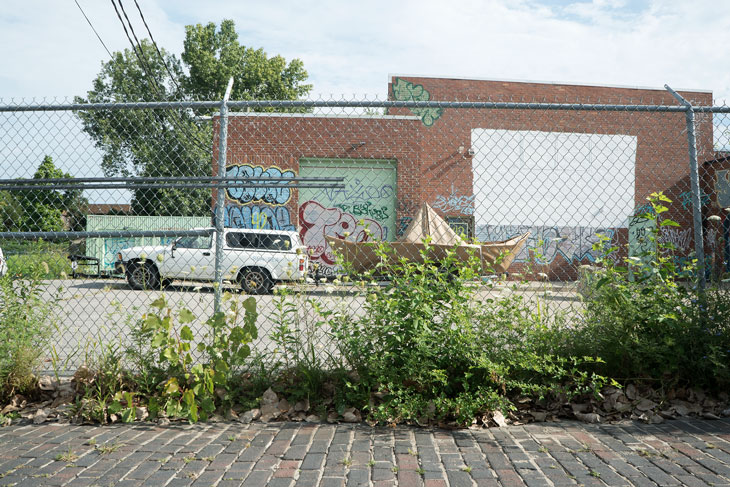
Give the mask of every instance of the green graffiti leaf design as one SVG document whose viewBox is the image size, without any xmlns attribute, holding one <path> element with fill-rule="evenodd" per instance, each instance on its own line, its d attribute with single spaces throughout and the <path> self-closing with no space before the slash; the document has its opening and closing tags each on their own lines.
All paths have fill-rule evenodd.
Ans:
<svg viewBox="0 0 730 487">
<path fill-rule="evenodd" d="M 396 101 L 430 101 L 430 93 L 424 87 L 396 77 L 393 84 L 393 96 Z M 419 117 L 426 126 L 432 126 L 438 118 L 442 115 L 443 108 L 432 108 L 411 108 L 410 111 L 415 115 Z"/>
</svg>

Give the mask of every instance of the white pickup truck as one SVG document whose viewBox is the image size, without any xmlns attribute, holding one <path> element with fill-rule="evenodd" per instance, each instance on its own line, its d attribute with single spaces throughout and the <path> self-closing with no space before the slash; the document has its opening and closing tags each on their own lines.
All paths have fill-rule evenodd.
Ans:
<svg viewBox="0 0 730 487">
<path fill-rule="evenodd" d="M 238 282 L 247 294 L 265 294 L 271 292 L 275 283 L 283 281 L 303 280 L 306 276 L 309 264 L 308 253 L 297 232 L 253 229 L 225 229 L 222 266 L 224 279 Z M 215 232 L 208 236 L 182 237 L 165 246 L 140 246 L 122 249 L 117 255 L 115 263 L 115 273 L 125 274 L 130 286 L 134 289 L 158 289 L 167 285 L 174 279 L 201 281 L 213 281 L 215 277 Z"/>
</svg>

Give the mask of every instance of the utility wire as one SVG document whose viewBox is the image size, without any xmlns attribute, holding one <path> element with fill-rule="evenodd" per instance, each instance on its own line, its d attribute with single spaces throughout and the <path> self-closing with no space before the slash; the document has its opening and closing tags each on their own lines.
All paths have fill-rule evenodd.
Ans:
<svg viewBox="0 0 730 487">
<path fill-rule="evenodd" d="M 169 68 L 154 38 L 143 14 L 137 0 L 133 0 L 136 6 L 142 20 L 159 57 L 161 60 L 171 79 L 179 91 L 182 92 L 182 91 L 175 77 Z"/>
<path fill-rule="evenodd" d="M 88 17 L 78 2 L 78 0 L 74 0 L 77 6 L 86 20 L 89 25 L 92 29 L 96 36 L 111 58 L 113 58 L 113 56 L 100 36 L 96 30 Z"/>
<path fill-rule="evenodd" d="M 126 36 L 142 68 L 148 75 L 151 80 L 158 95 L 160 95 L 159 88 L 159 84 L 154 76 L 153 77 L 152 71 L 147 64 L 144 58 L 144 53 L 140 44 L 133 41 L 130 35 L 126 25 L 114 0 L 110 0 L 113 6 L 123 28 Z M 120 0 L 119 0 L 119 5 L 123 10 L 123 6 Z M 131 30 L 131 23 L 130 28 Z"/>
<path fill-rule="evenodd" d="M 159 96 L 164 97 L 164 92 L 145 59 L 141 44 L 140 44 L 127 15 L 121 0 L 117 0 L 122 11 L 129 24 L 129 29 L 137 42 L 135 43 L 130 36 L 125 23 L 114 0 L 110 0 L 113 6 L 127 37 L 140 64 L 153 83 L 153 87 Z M 193 134 L 184 124 L 181 127 L 173 116 L 169 118 L 175 126 L 189 137 L 193 143 L 203 150 L 208 151 L 209 147 L 201 140 L 197 134 Z"/>
</svg>

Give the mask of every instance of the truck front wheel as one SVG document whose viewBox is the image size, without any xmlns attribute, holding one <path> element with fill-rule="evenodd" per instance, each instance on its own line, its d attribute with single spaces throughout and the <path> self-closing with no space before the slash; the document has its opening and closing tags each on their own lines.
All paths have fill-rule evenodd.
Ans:
<svg viewBox="0 0 730 487">
<path fill-rule="evenodd" d="M 242 270 L 239 276 L 239 281 L 244 291 L 248 294 L 257 295 L 270 293 L 273 288 L 273 282 L 267 270 L 257 267 L 250 267 Z"/>
<path fill-rule="evenodd" d="M 135 290 L 142 290 L 157 289 L 159 286 L 159 272 L 153 263 L 133 262 L 128 265 L 127 270 L 127 279 L 131 288 Z"/>
</svg>

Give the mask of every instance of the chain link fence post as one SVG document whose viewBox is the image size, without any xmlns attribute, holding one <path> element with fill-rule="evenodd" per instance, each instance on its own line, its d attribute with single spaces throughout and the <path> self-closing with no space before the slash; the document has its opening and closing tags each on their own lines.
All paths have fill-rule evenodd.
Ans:
<svg viewBox="0 0 730 487">
<path fill-rule="evenodd" d="M 698 262 L 697 266 L 698 278 L 697 283 L 700 290 L 704 289 L 706 285 L 704 248 L 704 240 L 702 223 L 701 194 L 697 157 L 697 151 L 695 127 L 695 114 L 691 103 L 670 87 L 665 84 L 665 88 L 685 107 L 690 173 L 690 180 L 692 196 L 693 218 L 694 230 L 695 250 Z"/>
<path fill-rule="evenodd" d="M 218 184 L 214 185 L 216 193 L 215 222 L 216 235 L 215 262 L 214 301 L 214 313 L 221 312 L 222 280 L 223 238 L 224 222 L 225 188 L 221 180 L 226 172 L 227 144 L 228 101 L 231 94 L 234 79 L 230 77 L 220 109 L 220 130 L 218 163 L 216 175 L 219 180 Z"/>
</svg>

